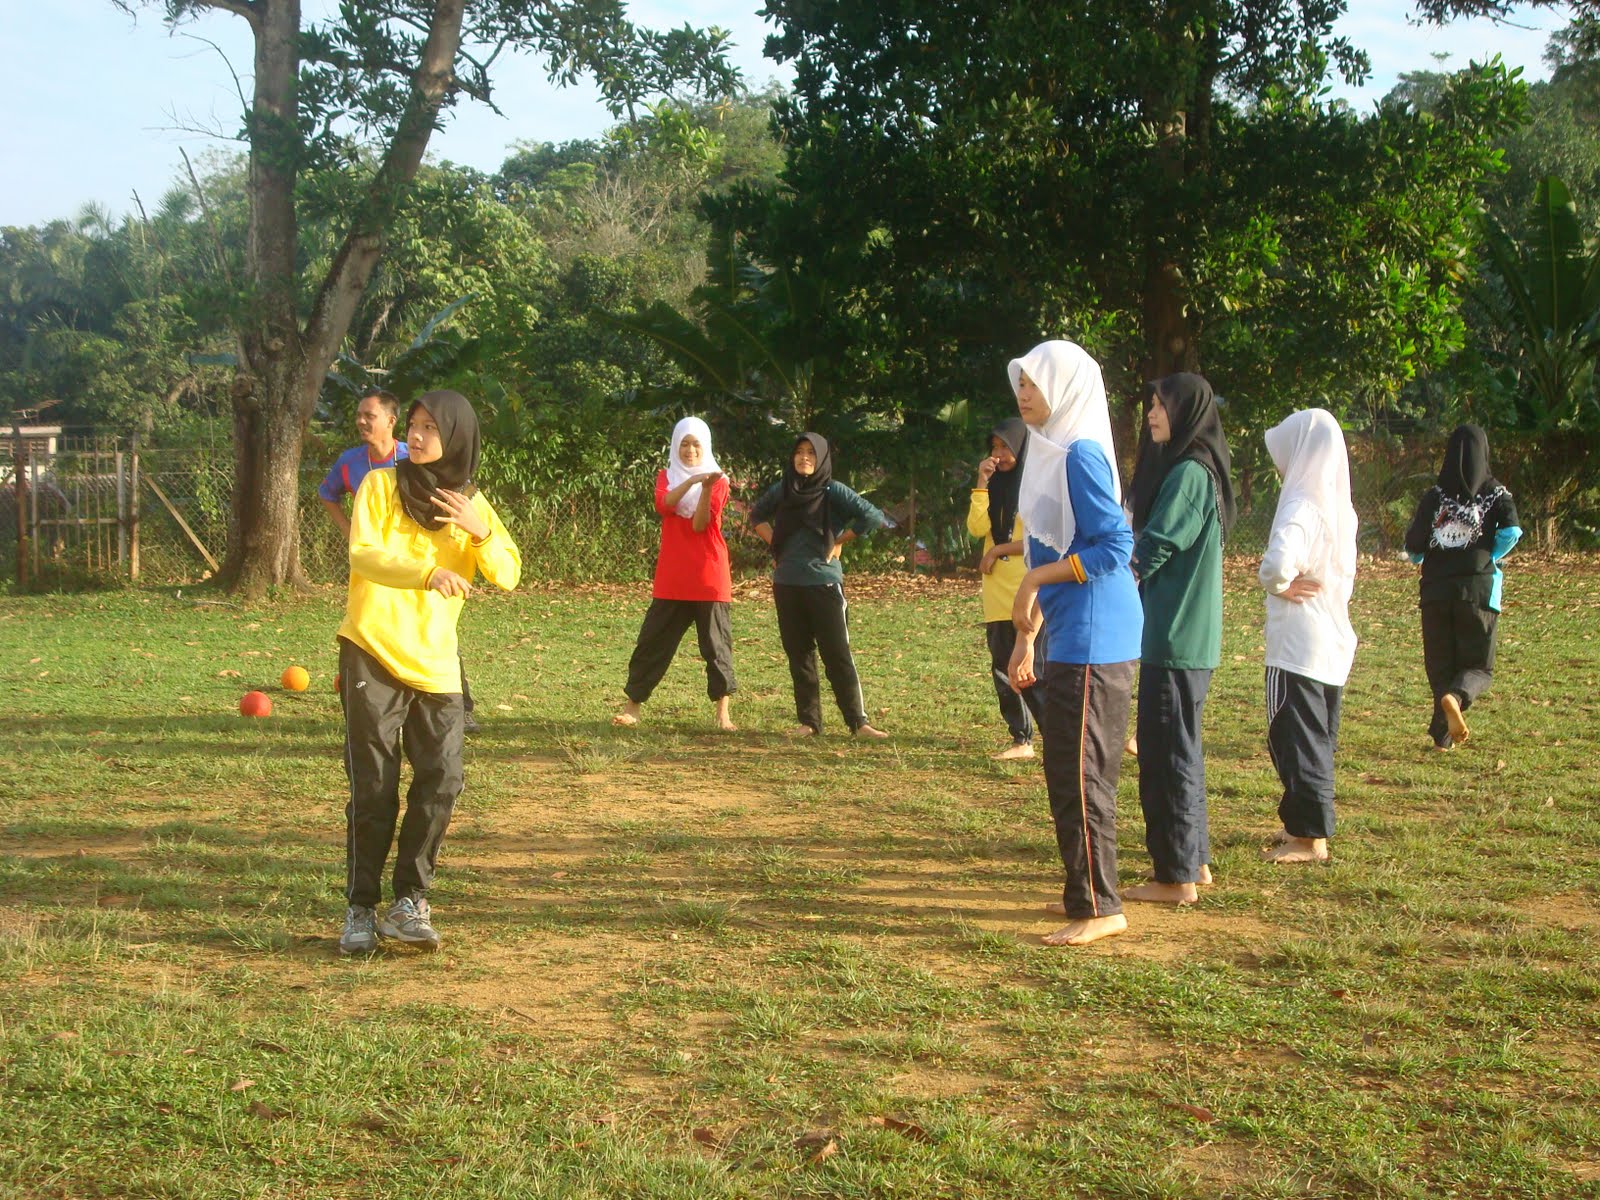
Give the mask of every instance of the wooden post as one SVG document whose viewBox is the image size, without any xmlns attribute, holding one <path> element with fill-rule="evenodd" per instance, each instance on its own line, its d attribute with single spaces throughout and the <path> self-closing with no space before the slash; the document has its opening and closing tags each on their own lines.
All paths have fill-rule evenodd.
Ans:
<svg viewBox="0 0 1600 1200">
<path fill-rule="evenodd" d="M 30 446 L 25 451 L 28 473 L 28 485 L 30 545 L 30 568 L 36 578 L 39 568 L 38 525 L 38 491 L 37 468 Z"/>
<path fill-rule="evenodd" d="M 117 560 L 119 571 L 126 568 L 128 548 L 127 499 L 125 473 L 125 457 L 121 448 L 115 451 L 115 466 L 118 527 L 117 543 L 118 547 Z"/>
<path fill-rule="evenodd" d="M 17 529 L 17 579 L 19 588 L 26 590 L 29 582 L 29 549 L 27 533 L 28 525 L 26 508 L 28 497 L 28 491 L 26 478 L 27 456 L 19 418 L 13 418 L 14 453 L 14 492 Z"/>
<path fill-rule="evenodd" d="M 138 434 L 136 430 L 130 437 L 130 458 L 128 500 L 128 514 L 129 564 L 130 580 L 135 582 L 139 579 L 140 571 L 139 471 L 140 467 Z"/>
<path fill-rule="evenodd" d="M 909 511 L 908 515 L 909 537 L 909 545 L 908 562 L 909 570 L 914 576 L 917 572 L 917 499 L 915 474 L 910 477 L 909 486 Z"/>
<path fill-rule="evenodd" d="M 220 571 L 219 564 L 194 532 L 177 508 L 165 494 L 152 477 L 147 477 L 146 482 L 188 538 L 210 567 L 214 576 Z"/>
</svg>

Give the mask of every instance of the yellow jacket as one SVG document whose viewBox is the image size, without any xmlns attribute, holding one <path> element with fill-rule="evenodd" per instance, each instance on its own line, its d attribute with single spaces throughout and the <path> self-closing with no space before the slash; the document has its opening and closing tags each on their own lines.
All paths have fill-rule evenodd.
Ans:
<svg viewBox="0 0 1600 1200">
<path fill-rule="evenodd" d="M 985 622 L 1012 621 L 1012 605 L 1026 571 L 1021 553 L 996 562 L 993 572 L 982 577 L 982 599 Z M 996 544 L 992 534 L 988 509 L 989 497 L 987 490 L 974 489 L 971 494 L 967 525 L 971 537 L 983 537 L 985 553 Z M 1012 535 L 1008 540 L 1021 541 L 1025 534 L 1020 516 L 1015 519 Z"/>
<path fill-rule="evenodd" d="M 435 570 L 446 568 L 471 581 L 478 572 L 491 583 L 509 592 L 518 585 L 521 564 L 519 551 L 481 491 L 470 501 L 489 527 L 489 536 L 476 545 L 464 531 L 452 525 L 437 531 L 425 530 L 406 514 L 399 498 L 394 469 L 374 469 L 364 479 L 354 499 L 349 550 L 350 572 L 347 610 L 337 636 L 350 640 L 376 658 L 400 682 L 419 691 L 448 694 L 461 692 L 456 626 L 464 600 L 427 589 Z"/>
</svg>

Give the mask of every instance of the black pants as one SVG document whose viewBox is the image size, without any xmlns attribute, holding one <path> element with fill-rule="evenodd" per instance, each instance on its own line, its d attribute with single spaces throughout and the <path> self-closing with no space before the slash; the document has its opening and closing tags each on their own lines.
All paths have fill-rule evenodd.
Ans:
<svg viewBox="0 0 1600 1200">
<path fill-rule="evenodd" d="M 350 791 L 347 806 L 347 903 L 376 908 L 381 900 L 382 875 L 399 817 L 400 754 L 411 763 L 413 776 L 407 794 L 392 882 L 394 898 L 422 898 L 429 888 L 456 799 L 463 789 L 463 715 L 461 695 L 420 692 L 397 681 L 378 660 L 350 641 L 340 639 L 341 698 L 346 720 L 345 760 Z"/>
<path fill-rule="evenodd" d="M 1329 838 L 1334 832 L 1334 762 L 1340 716 L 1342 690 L 1276 667 L 1265 668 L 1269 750 L 1284 789 L 1278 812 L 1286 832 L 1301 838 Z"/>
<path fill-rule="evenodd" d="M 1042 728 L 1047 669 L 1045 657 L 1048 648 L 1046 635 L 1042 627 L 1035 641 L 1035 662 L 1036 684 L 1019 692 L 1011 687 L 1008 675 L 1009 663 L 1015 647 L 1017 631 L 1012 621 L 992 621 L 986 623 L 986 638 L 991 660 L 992 679 L 1002 716 L 1015 743 L 1029 743 L 1032 739 L 1036 721 Z"/>
<path fill-rule="evenodd" d="M 665 674 L 687 629 L 692 625 L 696 628 L 699 650 L 706 667 L 708 697 L 714 701 L 733 694 L 736 689 L 732 660 L 730 606 L 727 602 L 655 599 L 648 609 L 629 663 L 625 693 L 631 702 L 642 704 L 647 701 Z"/>
<path fill-rule="evenodd" d="M 1494 666 L 1497 613 L 1465 597 L 1441 601 L 1424 601 L 1420 606 L 1424 664 L 1435 702 L 1428 732 L 1437 745 L 1451 745 L 1448 725 L 1439 702 L 1445 695 L 1454 693 L 1464 711 L 1490 686 Z"/>
<path fill-rule="evenodd" d="M 1145 843 L 1153 861 L 1155 881 L 1166 883 L 1197 883 L 1200 867 L 1210 862 L 1206 787 L 1201 732 L 1202 714 L 1212 675 L 1211 669 L 1180 669 L 1144 663 L 1141 667 L 1137 706 L 1139 793 L 1146 826 Z"/>
<path fill-rule="evenodd" d="M 1126 736 L 1136 663 L 1130 662 L 1095 665 L 1052 663 L 1043 719 L 1043 767 L 1058 846 L 1065 873 L 1063 902 L 1068 918 L 1079 919 L 1113 915 L 1123 911 L 1117 885 L 1116 846 L 1116 793 Z"/>
<path fill-rule="evenodd" d="M 820 733 L 822 717 L 817 660 L 818 652 L 841 715 L 852 733 L 867 721 L 858 677 L 850 647 L 847 620 L 847 603 L 840 585 L 794 585 L 774 583 L 773 588 L 781 641 L 788 660 L 794 687 L 797 721 Z"/>
</svg>

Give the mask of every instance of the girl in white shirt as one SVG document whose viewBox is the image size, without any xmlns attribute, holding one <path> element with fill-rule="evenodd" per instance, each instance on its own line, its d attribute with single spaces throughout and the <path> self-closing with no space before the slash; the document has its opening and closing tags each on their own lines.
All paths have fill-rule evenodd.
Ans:
<svg viewBox="0 0 1600 1200">
<path fill-rule="evenodd" d="M 1266 690 L 1269 748 L 1284 788 L 1278 811 L 1284 825 L 1266 858 L 1281 864 L 1327 861 L 1334 822 L 1334 763 L 1342 690 L 1349 673 L 1357 640 L 1347 614 L 1356 566 L 1356 515 L 1351 502 L 1349 464 L 1342 431 L 1330 412 L 1315 408 L 1294 413 L 1265 434 L 1266 446 L 1284 482 L 1258 577 L 1266 592 Z"/>
</svg>

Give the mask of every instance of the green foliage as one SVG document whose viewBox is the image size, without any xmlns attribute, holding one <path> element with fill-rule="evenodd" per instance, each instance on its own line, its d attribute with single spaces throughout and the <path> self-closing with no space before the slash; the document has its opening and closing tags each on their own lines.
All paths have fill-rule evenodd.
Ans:
<svg viewBox="0 0 1600 1200">
<path fill-rule="evenodd" d="M 1527 225 L 1533 237 L 1520 247 L 1492 217 L 1485 222 L 1484 237 L 1502 292 L 1484 301 L 1515 337 L 1511 364 L 1516 373 L 1517 428 L 1537 434 L 1578 428 L 1600 432 L 1600 394 L 1596 388 L 1596 364 L 1600 357 L 1600 245 L 1586 237 L 1566 185 L 1553 176 L 1541 180 Z"/>
<path fill-rule="evenodd" d="M 845 385 L 873 399 L 913 445 L 932 437 L 936 415 L 964 398 L 991 412 L 1006 408 L 1003 361 L 1044 336 L 1072 336 L 1103 361 L 1114 393 L 1126 396 L 1147 373 L 1200 365 L 1231 399 L 1230 421 L 1256 429 L 1295 405 L 1382 403 L 1421 368 L 1442 361 L 1464 336 L 1456 308 L 1472 250 L 1476 182 L 1495 167 L 1492 138 L 1520 116 L 1522 85 L 1499 63 L 1457 74 L 1435 115 L 1393 105 L 1363 117 L 1324 96 L 1329 74 L 1360 79 L 1367 67 L 1359 50 L 1331 31 L 1342 4 L 1170 4 L 1156 20 L 1145 5 L 917 4 L 891 12 L 841 3 L 779 3 L 774 52 L 796 63 L 796 95 L 779 109 L 792 149 L 783 193 L 723 206 L 718 214 L 764 261 L 827 269 L 838 304 L 826 319 L 832 329 L 851 328 Z"/>
</svg>

